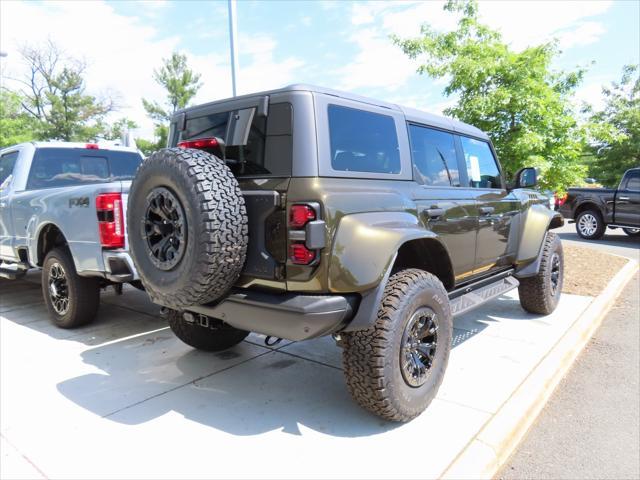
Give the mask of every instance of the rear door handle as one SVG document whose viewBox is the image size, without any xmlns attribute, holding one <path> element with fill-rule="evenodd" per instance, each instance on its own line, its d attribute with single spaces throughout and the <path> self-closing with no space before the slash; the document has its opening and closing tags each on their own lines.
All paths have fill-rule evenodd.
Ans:
<svg viewBox="0 0 640 480">
<path fill-rule="evenodd" d="M 445 210 L 441 208 L 430 208 L 425 210 L 428 216 L 432 219 L 440 217 L 445 214 Z"/>
<path fill-rule="evenodd" d="M 495 209 L 494 207 L 486 206 L 482 206 L 484 207 L 480 207 L 479 210 L 482 215 L 489 215 L 493 213 L 494 213 Z"/>
<path fill-rule="evenodd" d="M 620 196 L 622 197 L 618 197 L 619 200 L 627 201 L 631 198 L 629 197 L 624 197 Z"/>
</svg>

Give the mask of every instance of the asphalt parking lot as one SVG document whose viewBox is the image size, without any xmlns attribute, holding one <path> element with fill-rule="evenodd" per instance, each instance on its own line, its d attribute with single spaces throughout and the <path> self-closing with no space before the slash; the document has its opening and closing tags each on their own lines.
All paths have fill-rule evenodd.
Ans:
<svg viewBox="0 0 640 480">
<path fill-rule="evenodd" d="M 30 274 L 26 280 L 0 283 L 0 296 L 2 477 L 33 476 L 56 478 L 112 477 L 116 476 L 166 478 L 178 475 L 192 477 L 322 477 L 355 474 L 363 478 L 430 477 L 441 475 L 592 300 L 588 297 L 564 295 L 557 312 L 546 318 L 524 313 L 514 291 L 456 320 L 454 345 L 446 377 L 436 400 L 421 417 L 405 425 L 387 423 L 361 410 L 349 396 L 342 377 L 340 351 L 330 338 L 265 347 L 261 336 L 253 335 L 234 349 L 216 354 L 195 351 L 175 338 L 144 293 L 128 288 L 122 297 L 106 292 L 96 323 L 77 330 L 59 330 L 50 324 L 41 301 L 38 274 Z M 420 451 L 420 465 L 406 459 L 416 443 L 430 445 Z"/>
</svg>

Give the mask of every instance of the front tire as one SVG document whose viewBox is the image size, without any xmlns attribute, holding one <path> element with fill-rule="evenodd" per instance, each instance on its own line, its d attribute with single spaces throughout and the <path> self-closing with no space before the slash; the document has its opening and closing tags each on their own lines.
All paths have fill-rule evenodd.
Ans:
<svg viewBox="0 0 640 480">
<path fill-rule="evenodd" d="M 370 329 L 340 334 L 343 340 L 343 368 L 348 388 L 355 401 L 369 411 L 387 420 L 403 422 L 411 420 L 424 411 L 434 398 L 443 379 L 451 348 L 453 325 L 447 292 L 438 278 L 431 274 L 417 269 L 407 269 L 394 274 L 388 281 L 375 323 Z"/>
<path fill-rule="evenodd" d="M 168 323 L 172 331 L 181 341 L 190 346 L 199 350 L 215 352 L 225 350 L 238 344 L 248 336 L 249 332 L 232 327 L 217 319 L 205 317 L 209 326 L 203 326 L 197 322 L 199 319 L 197 314 L 192 314 L 195 321 L 191 322 L 186 321 L 182 312 L 171 310 L 167 314 Z"/>
<path fill-rule="evenodd" d="M 563 285 L 564 274 L 563 249 L 559 238 L 554 232 L 547 232 L 544 242 L 541 263 L 538 273 L 534 276 L 520 279 L 520 284 L 518 288 L 521 306 L 530 313 L 549 315 L 556 309 L 560 298 Z"/>
<path fill-rule="evenodd" d="M 640 228 L 623 228 L 624 233 L 629 236 L 632 237 L 640 237 Z"/>
<path fill-rule="evenodd" d="M 77 273 L 71 254 L 67 248 L 54 248 L 46 255 L 43 265 L 42 289 L 45 302 L 53 323 L 62 328 L 72 328 L 87 324 L 94 319 L 99 306 L 100 296 L 100 286 L 98 278 L 80 277 Z"/>
<path fill-rule="evenodd" d="M 576 219 L 576 231 L 581 238 L 588 240 L 595 240 L 600 239 L 605 235 L 606 226 L 599 212 L 592 210 L 585 210 L 578 215 Z"/>
</svg>

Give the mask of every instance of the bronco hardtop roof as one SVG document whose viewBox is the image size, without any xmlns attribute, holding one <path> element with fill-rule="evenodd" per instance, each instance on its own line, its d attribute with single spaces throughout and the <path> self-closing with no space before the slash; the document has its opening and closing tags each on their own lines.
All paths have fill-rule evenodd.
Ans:
<svg viewBox="0 0 640 480">
<path fill-rule="evenodd" d="M 324 94 L 353 101 L 385 108 L 403 113 L 408 121 L 436 127 L 484 139 L 488 139 L 486 133 L 471 125 L 446 117 L 403 106 L 366 97 L 343 91 L 317 86 L 306 84 L 292 84 L 281 88 L 248 94 L 230 98 L 218 100 L 195 106 L 186 108 L 176 111 L 175 115 L 195 109 L 222 104 L 227 102 L 288 92 L 303 91 Z"/>
</svg>

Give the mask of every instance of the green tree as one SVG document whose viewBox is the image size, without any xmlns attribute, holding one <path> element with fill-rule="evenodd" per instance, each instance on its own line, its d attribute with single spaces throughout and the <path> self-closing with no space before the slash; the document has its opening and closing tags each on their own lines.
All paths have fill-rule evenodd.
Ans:
<svg viewBox="0 0 640 480">
<path fill-rule="evenodd" d="M 95 97 L 86 93 L 84 77 L 85 67 L 83 63 L 63 55 L 51 41 L 39 47 L 25 47 L 20 51 L 29 70 L 25 78 L 19 80 L 25 87 L 22 91 L 22 106 L 39 124 L 38 136 L 42 139 L 55 139 L 67 141 L 88 141 L 103 133 L 105 116 L 115 108 L 113 100 L 99 100 Z"/>
<path fill-rule="evenodd" d="M 582 79 L 584 70 L 565 73 L 551 71 L 551 64 L 558 51 L 554 42 L 527 48 L 519 52 L 513 50 L 502 39 L 500 34 L 479 22 L 477 3 L 473 1 L 449 0 L 444 9 L 460 16 L 456 31 L 439 33 L 427 24 L 422 25 L 420 37 L 405 39 L 395 37 L 391 38 L 408 56 L 421 62 L 418 72 L 436 78 L 445 78 L 448 83 L 444 89 L 445 96 L 457 95 L 457 105 L 445 110 L 445 114 L 474 125 L 488 133 L 491 137 L 506 173 L 510 177 L 519 168 L 525 166 L 539 167 L 541 186 L 562 192 L 567 186 L 582 182 L 586 169 L 579 160 L 585 140 L 583 131 L 576 123 L 572 109 L 571 98 Z"/>
<path fill-rule="evenodd" d="M 603 184 L 609 186 L 617 185 L 622 175 L 627 169 L 640 166 L 640 79 L 638 65 L 628 65 L 623 68 L 621 82 L 614 82 L 602 90 L 605 102 L 604 108 L 591 114 L 589 122 L 589 130 L 593 156 L 589 164 L 589 174 Z"/>
<path fill-rule="evenodd" d="M 186 107 L 191 99 L 195 96 L 201 86 L 199 82 L 200 76 L 188 67 L 186 55 L 173 52 L 170 58 L 163 60 L 163 66 L 158 70 L 154 70 L 153 79 L 167 90 L 167 98 L 164 104 L 149 101 L 143 98 L 142 102 L 148 116 L 155 121 L 156 149 L 166 147 L 169 129 L 168 125 L 173 114 L 179 109 Z"/>
<path fill-rule="evenodd" d="M 124 117 L 116 121 L 105 129 L 104 138 L 108 140 L 120 140 L 122 136 L 125 131 L 130 131 L 139 128 L 138 124 L 134 121 Z"/>
<path fill-rule="evenodd" d="M 22 100 L 19 94 L 3 88 L 0 92 L 0 148 L 2 148 L 24 142 L 31 141 L 37 138 L 37 126 L 33 117 L 24 111 L 21 105 Z"/>
</svg>

